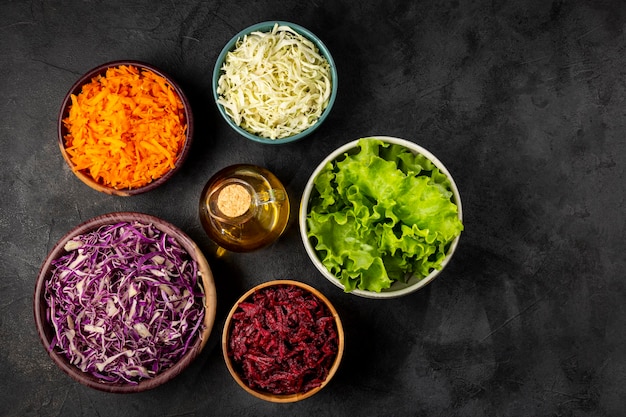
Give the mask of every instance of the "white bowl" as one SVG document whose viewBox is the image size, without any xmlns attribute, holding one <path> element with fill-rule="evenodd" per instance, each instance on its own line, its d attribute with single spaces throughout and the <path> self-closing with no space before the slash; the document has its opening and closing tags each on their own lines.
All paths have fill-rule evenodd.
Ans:
<svg viewBox="0 0 626 417">
<path fill-rule="evenodd" d="M 309 201 L 314 188 L 314 181 L 326 164 L 342 156 L 351 150 L 357 147 L 359 140 L 355 140 L 340 147 L 330 154 L 319 164 L 310 177 L 304 189 L 299 212 L 299 222 L 301 238 L 307 253 L 314 265 L 323 276 L 339 288 L 344 289 L 343 284 L 333 274 L 328 271 L 319 258 L 313 244 L 307 235 L 307 215 L 309 211 Z M 439 270 L 433 270 L 426 276 L 421 278 L 413 276 L 406 282 L 395 281 L 388 289 L 377 292 L 358 289 L 351 290 L 350 294 L 366 298 L 383 299 L 400 297 L 416 291 L 424 287 L 438 276 L 450 261 L 458 245 L 460 234 L 451 243 Z M 373 136 L 367 138 L 381 140 L 388 143 L 404 146 L 414 153 L 423 155 L 427 158 L 443 173 L 449 178 L 454 201 L 458 209 L 458 217 L 462 222 L 462 208 L 460 195 L 455 182 L 446 167 L 432 153 L 420 146 L 408 140 L 386 136 Z"/>
</svg>

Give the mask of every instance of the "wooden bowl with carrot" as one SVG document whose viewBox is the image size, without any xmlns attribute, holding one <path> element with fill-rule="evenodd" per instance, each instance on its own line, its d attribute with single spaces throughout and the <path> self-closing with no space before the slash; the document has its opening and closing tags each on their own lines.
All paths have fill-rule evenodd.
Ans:
<svg viewBox="0 0 626 417">
<path fill-rule="evenodd" d="M 87 72 L 71 87 L 62 104 L 58 120 L 58 137 L 61 153 L 74 174 L 83 182 L 95 190 L 112 195 L 129 196 L 147 192 L 163 184 L 178 170 L 185 160 L 192 142 L 193 130 L 193 118 L 190 104 L 181 88 L 170 76 L 154 66 L 140 61 L 114 61 L 99 66 Z"/>
</svg>

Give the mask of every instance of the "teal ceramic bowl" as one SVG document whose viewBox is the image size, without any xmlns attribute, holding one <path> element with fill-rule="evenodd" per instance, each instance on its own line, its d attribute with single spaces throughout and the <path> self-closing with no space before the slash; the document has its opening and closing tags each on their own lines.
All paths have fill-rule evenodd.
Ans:
<svg viewBox="0 0 626 417">
<path fill-rule="evenodd" d="M 313 133 L 325 120 L 329 114 L 336 99 L 338 83 L 337 70 L 333 59 L 328 49 L 320 39 L 314 34 L 305 28 L 293 23 L 282 21 L 265 21 L 251 26 L 237 33 L 224 47 L 218 57 L 213 71 L 212 82 L 213 98 L 221 115 L 231 128 L 241 135 L 250 140 L 261 143 L 268 144 L 283 144 L 293 142 L 301 139 Z M 319 54 L 327 60 L 330 66 L 331 86 L 330 98 L 328 104 L 319 117 L 316 122 L 305 130 L 291 136 L 275 139 L 271 139 L 251 132 L 243 128 L 236 123 L 226 111 L 223 105 L 218 102 L 220 95 L 218 92 L 218 86 L 220 78 L 224 73 L 223 66 L 229 52 L 233 51 L 236 47 L 237 41 L 254 32 L 270 32 L 277 23 L 280 26 L 288 26 L 296 32 L 313 43 L 318 50 Z"/>
</svg>

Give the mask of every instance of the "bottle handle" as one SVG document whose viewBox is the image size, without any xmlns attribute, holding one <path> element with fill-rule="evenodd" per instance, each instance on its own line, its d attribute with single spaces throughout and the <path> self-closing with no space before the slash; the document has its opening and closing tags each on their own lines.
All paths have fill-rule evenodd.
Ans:
<svg viewBox="0 0 626 417">
<path fill-rule="evenodd" d="M 277 189 L 271 189 L 267 191 L 255 192 L 254 195 L 254 201 L 257 206 L 278 202 L 283 202 L 286 198 L 286 194 L 283 190 Z"/>
</svg>

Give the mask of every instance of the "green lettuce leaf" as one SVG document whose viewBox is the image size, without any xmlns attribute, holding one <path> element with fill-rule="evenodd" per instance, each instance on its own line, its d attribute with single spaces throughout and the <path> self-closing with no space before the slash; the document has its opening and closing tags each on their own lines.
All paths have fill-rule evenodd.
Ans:
<svg viewBox="0 0 626 417">
<path fill-rule="evenodd" d="M 307 217 L 308 237 L 314 242 L 317 253 L 325 267 L 342 283 L 346 292 L 356 289 L 378 292 L 390 287 L 395 281 L 405 281 L 412 276 L 423 278 L 435 269 L 440 269 L 449 245 L 463 230 L 448 178 L 423 155 L 415 155 L 405 147 L 373 139 L 361 139 L 358 143 L 358 151 L 326 165 L 316 179 Z"/>
</svg>

